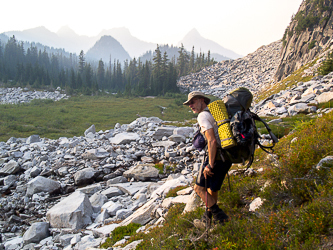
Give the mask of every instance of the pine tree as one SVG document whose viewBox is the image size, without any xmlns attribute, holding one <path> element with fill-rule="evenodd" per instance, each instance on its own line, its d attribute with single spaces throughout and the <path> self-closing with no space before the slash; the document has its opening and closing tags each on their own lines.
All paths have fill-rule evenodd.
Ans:
<svg viewBox="0 0 333 250">
<path fill-rule="evenodd" d="M 82 74 L 84 70 L 85 63 L 85 59 L 83 50 L 82 49 L 79 55 L 79 72 Z"/>
<path fill-rule="evenodd" d="M 189 68 L 190 72 L 194 72 L 195 58 L 194 45 L 192 48 L 191 55 L 189 63 Z"/>
<path fill-rule="evenodd" d="M 85 77 L 85 85 L 87 88 L 91 88 L 93 85 L 93 71 L 90 63 L 89 63 L 85 65 L 84 73 Z"/>
<path fill-rule="evenodd" d="M 102 59 L 100 59 L 98 64 L 97 73 L 97 81 L 99 88 L 104 88 L 104 84 L 105 74 L 104 63 Z"/>
<path fill-rule="evenodd" d="M 162 84 L 162 59 L 161 52 L 158 45 L 155 51 L 155 56 L 153 57 L 154 65 L 153 63 L 152 78 L 153 76 L 152 85 L 152 91 L 153 95 L 156 95 L 161 94 Z"/>
</svg>

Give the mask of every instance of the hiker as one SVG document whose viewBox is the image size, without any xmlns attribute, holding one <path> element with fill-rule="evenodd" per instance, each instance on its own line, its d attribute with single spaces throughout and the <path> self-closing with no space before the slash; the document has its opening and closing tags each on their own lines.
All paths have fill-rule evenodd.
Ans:
<svg viewBox="0 0 333 250">
<path fill-rule="evenodd" d="M 207 106 L 210 102 L 209 98 L 201 92 L 197 91 L 194 91 L 188 94 L 188 100 L 182 104 L 188 105 L 194 113 L 198 114 L 197 120 L 200 128 L 200 132 L 204 135 L 207 145 L 204 150 L 206 150 L 204 159 L 199 171 L 194 188 L 195 191 L 206 205 L 206 211 L 201 220 L 195 220 L 194 223 L 196 227 L 204 227 L 211 222 L 212 217 L 216 223 L 225 223 L 230 218 L 217 206 L 218 193 L 225 177 L 232 164 L 228 159 L 228 158 L 221 155 L 220 139 L 218 133 L 218 128 L 216 123 Z M 222 156 L 224 160 L 222 160 Z"/>
</svg>

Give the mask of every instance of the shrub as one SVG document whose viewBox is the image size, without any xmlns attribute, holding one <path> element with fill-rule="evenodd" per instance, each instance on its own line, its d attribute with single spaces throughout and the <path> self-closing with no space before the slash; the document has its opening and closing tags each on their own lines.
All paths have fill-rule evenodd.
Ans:
<svg viewBox="0 0 333 250">
<path fill-rule="evenodd" d="M 164 174 L 164 164 L 155 164 L 155 166 L 154 167 L 159 170 L 159 174 Z"/>
<path fill-rule="evenodd" d="M 299 205 L 312 200 L 317 187 L 316 181 L 318 177 L 318 173 L 315 172 L 313 167 L 325 156 L 329 153 L 333 151 L 333 145 L 330 138 L 333 138 L 333 129 L 331 125 L 333 120 L 333 114 L 331 113 L 321 119 L 311 120 L 298 125 L 294 133 L 280 140 L 276 147 L 276 153 L 278 154 L 279 158 L 280 167 L 272 169 L 266 176 L 274 182 L 274 184 L 266 190 L 265 198 L 270 200 L 277 206 L 281 204 L 281 201 L 286 202 L 293 200 L 293 204 Z M 291 143 L 291 138 L 297 138 L 297 142 Z M 276 199 L 276 197 L 280 197 L 280 199 Z"/>
<path fill-rule="evenodd" d="M 308 48 L 310 50 L 315 47 L 316 41 L 317 40 L 313 40 L 309 43 Z"/>
<path fill-rule="evenodd" d="M 333 53 L 329 53 L 326 60 L 322 62 L 321 66 L 318 69 L 319 74 L 323 75 L 327 75 L 329 73 L 333 71 Z"/>
<path fill-rule="evenodd" d="M 170 191 L 166 194 L 166 198 L 171 197 L 175 197 L 177 196 L 177 192 L 186 188 L 188 187 L 186 186 L 178 186 L 174 188 L 169 190 Z"/>
<path fill-rule="evenodd" d="M 108 238 L 105 243 L 100 246 L 103 248 L 107 248 L 112 247 L 115 243 L 124 238 L 124 236 L 130 236 L 136 233 L 136 230 L 141 227 L 141 224 L 135 223 L 131 223 L 126 226 L 121 226 L 114 229 L 111 234 L 111 237 Z"/>
</svg>

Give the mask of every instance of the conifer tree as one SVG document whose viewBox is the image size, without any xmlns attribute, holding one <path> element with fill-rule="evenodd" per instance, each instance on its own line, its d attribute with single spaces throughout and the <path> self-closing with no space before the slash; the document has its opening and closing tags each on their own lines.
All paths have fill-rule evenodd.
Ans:
<svg viewBox="0 0 333 250">
<path fill-rule="evenodd" d="M 98 64 L 97 73 L 97 81 L 99 88 L 104 88 L 104 84 L 105 72 L 104 63 L 102 59 L 100 59 Z"/>
<path fill-rule="evenodd" d="M 85 63 L 85 59 L 83 50 L 82 49 L 79 55 L 79 71 L 82 75 L 84 69 Z"/>
</svg>

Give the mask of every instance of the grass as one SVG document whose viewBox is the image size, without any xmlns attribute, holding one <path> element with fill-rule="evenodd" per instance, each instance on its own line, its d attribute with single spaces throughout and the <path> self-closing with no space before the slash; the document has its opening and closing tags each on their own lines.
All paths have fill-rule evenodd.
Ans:
<svg viewBox="0 0 333 250">
<path fill-rule="evenodd" d="M 247 177 L 240 175 L 230 177 L 232 190 L 230 192 L 226 181 L 222 186 L 218 200 L 219 206 L 231 217 L 231 221 L 223 225 L 217 225 L 211 230 L 207 241 L 203 230 L 196 229 L 192 222 L 195 218 L 200 218 L 204 211 L 204 207 L 199 207 L 193 212 L 182 214 L 184 205 L 175 205 L 169 210 L 163 227 L 157 227 L 150 229 L 148 234 L 143 233 L 135 234 L 128 241 L 143 239 L 136 249 L 211 249 L 215 250 L 238 249 L 331 249 L 333 245 L 333 164 L 327 164 L 321 169 L 314 168 L 320 159 L 333 154 L 333 129 L 331 125 L 333 121 L 333 113 L 329 113 L 320 118 L 307 120 L 302 117 L 298 122 L 294 121 L 292 133 L 281 138 L 275 149 L 276 160 L 274 161 L 261 151 L 257 150 L 253 167 L 255 169 L 263 168 L 264 172 L 255 176 Z M 265 200 L 262 207 L 254 212 L 249 212 L 249 205 L 257 196 Z"/>
<path fill-rule="evenodd" d="M 191 122 L 195 115 L 189 111 L 188 107 L 182 105 L 182 101 L 186 101 L 186 96 L 184 95 L 177 98 L 164 98 L 160 97 L 152 98 L 117 98 L 113 96 L 103 96 L 99 97 L 81 96 L 55 102 L 50 100 L 35 100 L 28 104 L 8 105 L 10 104 L 0 105 L 0 141 L 7 141 L 10 137 L 25 138 L 35 134 L 52 139 L 56 139 L 62 136 L 69 137 L 78 136 L 82 136 L 87 128 L 94 124 L 96 128 L 96 131 L 113 129 L 116 123 L 127 124 L 137 119 L 139 115 L 143 117 L 150 117 L 155 116 L 160 118 L 165 121 L 181 121 L 188 120 L 189 122 L 183 122 L 177 124 L 184 126 L 188 125 L 192 126 Z M 162 115 L 161 107 L 166 107 Z"/>
</svg>

